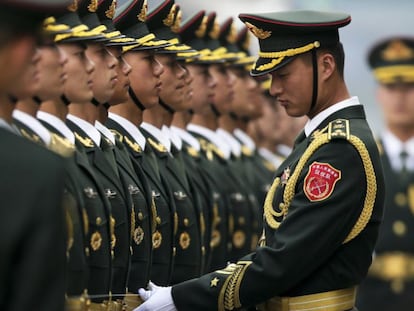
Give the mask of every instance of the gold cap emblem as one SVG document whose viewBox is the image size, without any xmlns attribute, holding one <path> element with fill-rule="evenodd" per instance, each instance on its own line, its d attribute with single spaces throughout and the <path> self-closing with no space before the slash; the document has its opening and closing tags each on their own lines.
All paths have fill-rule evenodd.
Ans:
<svg viewBox="0 0 414 311">
<path fill-rule="evenodd" d="M 382 53 L 382 59 L 386 61 L 390 61 L 407 60 L 414 58 L 414 51 L 402 41 L 400 40 L 393 40 Z"/>
<path fill-rule="evenodd" d="M 171 29 L 174 33 L 178 33 L 179 32 L 182 20 L 182 12 L 179 8 L 175 16 L 175 19 L 173 25 L 172 24 Z"/>
<path fill-rule="evenodd" d="M 261 39 L 265 39 L 271 36 L 272 31 L 266 31 L 257 27 L 252 24 L 248 22 L 245 22 L 245 24 L 247 27 L 257 38 Z"/>
<path fill-rule="evenodd" d="M 170 11 L 167 16 L 163 21 L 164 25 L 168 27 L 172 26 L 174 22 L 174 18 L 177 10 L 177 6 L 178 5 L 174 4 L 173 5 L 170 10 Z"/>
<path fill-rule="evenodd" d="M 98 7 L 98 0 L 91 0 L 90 5 L 89 3 L 88 8 L 89 12 L 95 13 L 97 11 Z"/>
<path fill-rule="evenodd" d="M 112 19 L 114 18 L 115 13 L 117 5 L 117 0 L 113 0 L 110 7 L 109 7 L 107 11 L 105 11 L 105 14 L 107 18 Z"/>
<path fill-rule="evenodd" d="M 211 31 L 210 30 L 209 36 L 213 39 L 218 39 L 220 32 L 220 28 L 219 24 L 217 20 L 215 20 Z"/>
<path fill-rule="evenodd" d="M 207 25 L 207 16 L 204 16 L 200 25 L 196 31 L 195 30 L 195 35 L 199 38 L 201 38 L 205 36 L 206 29 Z"/>
<path fill-rule="evenodd" d="M 80 0 L 73 0 L 72 4 L 70 4 L 67 8 L 68 10 L 72 12 L 76 12 L 78 9 L 78 1 Z"/>
<path fill-rule="evenodd" d="M 142 22 L 145 22 L 147 17 L 148 7 L 148 5 L 147 0 L 144 0 L 141 11 L 140 12 L 137 16 L 138 20 Z"/>
<path fill-rule="evenodd" d="M 232 23 L 230 27 L 230 30 L 226 38 L 227 42 L 234 44 L 236 42 L 237 38 L 237 32 L 236 27 L 234 23 Z"/>
</svg>

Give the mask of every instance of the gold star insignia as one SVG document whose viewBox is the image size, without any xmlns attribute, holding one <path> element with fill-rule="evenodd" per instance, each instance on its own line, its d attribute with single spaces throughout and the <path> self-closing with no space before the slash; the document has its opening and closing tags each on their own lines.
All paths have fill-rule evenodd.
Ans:
<svg viewBox="0 0 414 311">
<path fill-rule="evenodd" d="M 217 287 L 217 285 L 219 281 L 220 280 L 216 277 L 212 279 L 210 283 L 210 287 Z"/>
</svg>

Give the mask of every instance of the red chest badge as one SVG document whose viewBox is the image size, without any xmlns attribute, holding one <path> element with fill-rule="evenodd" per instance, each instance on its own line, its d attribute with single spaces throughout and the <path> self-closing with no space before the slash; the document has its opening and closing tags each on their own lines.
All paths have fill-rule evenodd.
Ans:
<svg viewBox="0 0 414 311">
<path fill-rule="evenodd" d="M 333 191 L 335 186 L 336 182 L 341 179 L 341 171 L 336 169 L 329 164 L 317 162 L 314 162 L 310 165 L 308 173 L 304 181 L 304 190 L 305 194 L 309 200 L 313 202 L 317 201 L 321 201 L 329 197 Z"/>
</svg>

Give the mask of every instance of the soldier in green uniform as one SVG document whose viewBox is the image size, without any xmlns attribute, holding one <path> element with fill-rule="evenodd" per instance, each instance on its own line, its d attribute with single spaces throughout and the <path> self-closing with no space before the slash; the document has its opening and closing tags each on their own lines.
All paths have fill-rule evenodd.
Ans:
<svg viewBox="0 0 414 311">
<path fill-rule="evenodd" d="M 0 81 L 0 140 L 2 144 L 0 167 L 1 174 L 0 181 L 0 203 L 1 235 L 0 244 L 2 251 L 0 262 L 0 309 L 5 310 L 28 310 L 34 307 L 44 310 L 63 310 L 65 287 L 64 281 L 65 261 L 65 242 L 63 233 L 64 221 L 61 206 L 64 177 L 62 159 L 49 151 L 18 136 L 12 125 L 12 109 L 4 101 L 12 87 L 22 83 L 22 75 L 33 56 L 36 43 L 43 35 L 41 26 L 46 14 L 52 14 L 63 9 L 68 1 L 42 1 L 3 1 L 0 5 L 0 63 L 3 69 Z"/>
<path fill-rule="evenodd" d="M 174 219 L 175 207 L 172 203 L 171 193 L 167 185 L 161 177 L 154 153 L 139 129 L 142 119 L 142 114 L 145 109 L 158 103 L 160 76 L 163 70 L 162 65 L 155 60 L 154 53 L 156 49 L 171 45 L 166 41 L 157 39 L 154 34 L 150 33 L 145 23 L 147 15 L 147 1 L 130 1 L 118 11 L 114 21 L 115 27 L 123 33 L 136 39 L 141 45 L 124 48 L 124 57 L 131 67 L 131 71 L 129 75 L 130 85 L 125 103 L 109 107 L 108 119 L 105 124 L 121 138 L 129 153 L 135 172 L 140 175 L 144 175 L 149 184 L 153 217 L 152 249 L 153 249 L 150 279 L 161 284 L 170 284 L 174 255 Z M 130 291 L 136 293 L 137 284 L 130 284 Z"/>
<path fill-rule="evenodd" d="M 386 186 L 384 217 L 374 255 L 374 261 L 368 272 L 368 277 L 360 286 L 357 306 L 364 310 L 411 310 L 414 305 L 414 250 L 412 239 L 414 232 L 414 75 L 414 38 L 408 37 L 395 36 L 377 42 L 371 49 L 368 56 L 368 62 L 378 83 L 377 96 L 377 101 L 383 113 L 385 124 L 385 128 L 378 141 L 381 159 L 383 164 Z"/>
<path fill-rule="evenodd" d="M 149 291 L 139 290 L 145 302 L 137 310 L 155 310 L 162 305 L 164 310 L 230 310 L 257 305 L 260 310 L 319 310 L 323 309 L 343 311 L 354 309 L 356 288 L 368 271 L 381 222 L 384 199 L 384 181 L 378 150 L 357 97 L 350 97 L 343 76 L 343 49 L 339 39 L 338 28 L 347 25 L 351 20 L 349 14 L 313 11 L 290 11 L 258 14 L 239 14 L 240 18 L 259 40 L 260 46 L 259 57 L 251 71 L 253 75 L 272 74 L 271 93 L 291 116 L 309 115 L 310 120 L 297 140 L 294 150 L 275 173 L 276 177 L 266 198 L 264 206 L 265 228 L 260 247 L 253 253 L 246 256 L 222 269 L 193 280 L 165 288 L 152 286 Z"/>
</svg>

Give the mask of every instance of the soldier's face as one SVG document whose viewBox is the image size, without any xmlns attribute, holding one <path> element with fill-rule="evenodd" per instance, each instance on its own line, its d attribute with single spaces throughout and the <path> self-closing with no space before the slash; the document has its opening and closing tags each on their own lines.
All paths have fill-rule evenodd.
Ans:
<svg viewBox="0 0 414 311">
<path fill-rule="evenodd" d="M 185 71 L 184 82 L 185 83 L 183 93 L 184 91 L 183 105 L 185 110 L 191 109 L 192 108 L 193 88 L 193 82 L 194 78 L 192 74 L 188 69 L 186 66 L 182 65 Z"/>
<path fill-rule="evenodd" d="M 380 85 L 377 92 L 377 100 L 383 111 L 384 118 L 387 125 L 393 128 L 412 130 L 414 129 L 414 83 L 396 83 L 398 84 Z"/>
<path fill-rule="evenodd" d="M 184 78 L 186 73 L 184 69 L 177 61 L 174 55 L 160 54 L 156 54 L 156 59 L 163 65 L 164 71 L 161 76 L 162 85 L 160 94 L 160 98 L 168 105 L 170 105 L 173 109 L 177 111 L 181 111 L 185 109 L 185 105 L 183 105 L 184 99 L 184 89 L 185 83 Z"/>
<path fill-rule="evenodd" d="M 125 59 L 131 67 L 131 73 L 129 74 L 130 82 L 130 86 L 141 103 L 147 108 L 151 108 L 159 103 L 159 95 L 162 83 L 160 77 L 163 71 L 163 67 L 155 58 L 153 52 L 147 51 L 132 51 L 125 54 Z"/>
<path fill-rule="evenodd" d="M 110 99 L 114 92 L 115 87 L 118 81 L 117 76 L 116 68 L 118 64 L 118 60 L 107 50 L 103 44 L 97 44 L 93 43 L 87 45 L 86 54 L 89 59 L 95 64 L 95 69 L 92 75 L 93 84 L 92 88 L 95 98 L 101 103 L 105 103 Z"/>
<path fill-rule="evenodd" d="M 234 87 L 235 78 L 234 74 L 223 65 L 221 64 L 214 64 L 209 67 L 210 73 L 214 78 L 217 82 L 215 89 L 214 98 L 214 102 L 215 106 L 219 111 L 221 113 L 226 113 L 230 111 L 231 105 L 234 95 L 234 90 L 233 85 Z"/>
<path fill-rule="evenodd" d="M 91 75 L 95 68 L 95 64 L 88 58 L 85 52 L 86 47 L 80 44 L 72 43 L 63 43 L 58 46 L 63 50 L 67 56 L 67 61 L 64 66 L 67 76 L 64 86 L 64 93 L 69 100 L 74 103 L 83 103 L 90 102 L 93 97 L 92 85 L 93 83 Z"/>
<path fill-rule="evenodd" d="M 13 85 L 9 92 L 13 95 L 19 99 L 25 99 L 34 96 L 40 88 L 39 68 L 38 64 L 41 58 L 41 55 L 38 49 L 36 49 L 29 64 L 23 74 L 20 83 Z"/>
<path fill-rule="evenodd" d="M 37 96 L 43 100 L 56 99 L 60 97 L 64 91 L 64 84 L 67 78 L 67 74 L 64 70 L 64 66 L 68 60 L 66 53 L 55 45 L 51 45 L 47 46 L 43 46 L 39 48 L 41 58 L 38 64 L 39 70 L 39 80 L 40 88 L 37 93 Z"/>
<path fill-rule="evenodd" d="M 130 83 L 128 75 L 131 71 L 131 66 L 127 63 L 123 57 L 120 49 L 116 47 L 109 47 L 108 49 L 113 56 L 117 57 L 118 63 L 116 70 L 117 74 L 117 82 L 114 89 L 114 92 L 109 102 L 110 105 L 114 105 L 126 102 L 128 99 L 128 90 Z"/>
<path fill-rule="evenodd" d="M 299 56 L 281 68 L 271 73 L 272 79 L 270 90 L 270 94 L 276 97 L 277 103 L 286 109 L 287 114 L 294 117 L 306 115 L 310 109 L 313 87 L 313 69 L 312 64 L 309 59 L 302 56 Z"/>
<path fill-rule="evenodd" d="M 0 92 L 3 93 L 9 92 L 12 87 L 17 84 L 18 85 L 22 83 L 20 79 L 21 79 L 29 64 L 32 60 L 33 55 L 35 51 L 35 37 L 29 36 L 22 36 L 11 41 L 3 45 L 0 49 L 0 68 L 2 68 L 2 74 L 0 77 Z"/>
<path fill-rule="evenodd" d="M 244 68 L 240 67 L 234 68 L 234 67 L 229 69 L 233 72 L 235 77 L 234 90 L 234 95 L 231 107 L 231 110 L 239 116 L 245 116 L 249 117 L 256 113 L 260 115 L 261 107 L 260 103 L 252 99 L 255 99 L 258 84 L 254 78 L 250 76 L 248 72 Z"/>
<path fill-rule="evenodd" d="M 196 113 L 203 114 L 207 112 L 211 111 L 210 104 L 213 103 L 214 97 L 214 89 L 216 86 L 216 81 L 210 73 L 208 65 L 192 64 L 188 64 L 187 67 L 191 73 L 193 77 L 193 83 L 192 81 L 193 89 L 193 94 L 191 103 L 191 107 Z"/>
</svg>

